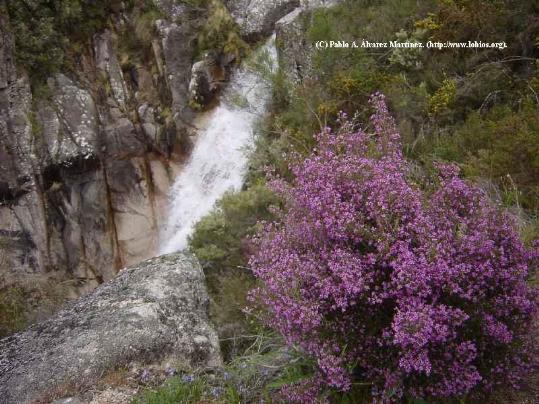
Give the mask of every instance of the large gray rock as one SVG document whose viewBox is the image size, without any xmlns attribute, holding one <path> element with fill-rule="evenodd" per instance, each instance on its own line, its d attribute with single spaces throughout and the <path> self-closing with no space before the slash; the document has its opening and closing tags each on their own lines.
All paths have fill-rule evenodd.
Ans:
<svg viewBox="0 0 539 404">
<path fill-rule="evenodd" d="M 218 367 L 222 365 L 217 336 L 207 318 L 208 296 L 205 288 L 203 272 L 196 259 L 190 255 L 179 253 L 150 259 L 130 268 L 122 270 L 114 280 L 99 287 L 89 294 L 78 299 L 51 318 L 24 331 L 0 341 L 0 404 L 25 403 L 37 399 L 62 386 L 74 386 L 80 391 L 92 386 L 108 370 L 132 364 L 173 363 L 178 369 L 187 370 Z"/>
<path fill-rule="evenodd" d="M 200 107 L 206 106 L 214 97 L 223 85 L 226 79 L 226 74 L 225 67 L 221 65 L 219 58 L 210 55 L 206 55 L 205 59 L 197 62 L 192 66 L 191 78 L 189 86 L 189 94 L 191 102 Z"/>
<path fill-rule="evenodd" d="M 271 1 L 263 0 L 227 0 L 225 3 L 230 12 L 240 27 L 241 33 L 249 39 L 259 39 L 262 37 L 269 36 L 273 31 L 275 22 L 287 14 L 300 5 L 300 0 L 275 0 Z"/>
</svg>

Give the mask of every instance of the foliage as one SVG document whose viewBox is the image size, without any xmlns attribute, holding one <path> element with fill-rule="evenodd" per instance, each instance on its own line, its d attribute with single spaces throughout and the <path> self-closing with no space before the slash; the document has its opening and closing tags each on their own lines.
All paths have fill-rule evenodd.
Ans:
<svg viewBox="0 0 539 404">
<path fill-rule="evenodd" d="M 436 14 L 431 16 L 433 21 L 437 28 L 434 32 L 433 39 L 443 41 L 447 40 L 462 42 L 479 38 L 494 38 L 498 41 L 505 40 L 509 45 L 512 34 L 523 30 L 531 21 L 531 16 L 537 13 L 538 5 L 533 2 L 524 2 L 517 0 L 498 0 L 494 1 L 480 0 L 451 0 L 442 2 Z M 528 46 L 524 41 L 520 45 Z M 520 46 L 515 43 L 511 46 Z"/>
<path fill-rule="evenodd" d="M 230 55 L 234 56 L 239 60 L 249 50 L 248 46 L 243 40 L 239 34 L 239 29 L 236 23 L 221 0 L 206 0 L 207 6 L 208 14 L 197 38 L 197 49 L 199 56 L 205 52 L 211 50 L 218 50 Z"/>
<path fill-rule="evenodd" d="M 455 99 L 456 91 L 456 84 L 455 80 L 446 79 L 433 95 L 429 97 L 428 101 L 429 103 L 429 112 L 433 115 L 438 115 L 442 111 L 447 108 L 451 106 Z"/>
<path fill-rule="evenodd" d="M 15 287 L 11 287 L 0 290 L 0 338 L 4 337 L 23 328 L 27 323 L 26 303 L 25 303 L 23 291 L 19 288 Z"/>
<path fill-rule="evenodd" d="M 140 43 L 146 44 L 150 44 L 155 34 L 155 25 L 154 27 L 155 20 L 159 19 L 162 15 L 158 10 L 152 7 L 147 8 L 149 9 L 138 13 L 138 14 L 135 18 L 134 27 L 135 25 L 135 34 Z"/>
<path fill-rule="evenodd" d="M 126 70 L 140 64 L 150 64 L 155 63 L 155 59 L 151 45 L 152 39 L 156 37 L 156 32 L 155 21 L 163 16 L 161 11 L 157 8 L 153 2 L 143 2 L 133 9 L 130 18 L 126 20 L 119 30 L 118 51 L 120 62 L 122 69 Z"/>
<path fill-rule="evenodd" d="M 200 371 L 171 378 L 164 385 L 155 389 L 145 388 L 132 402 L 139 404 L 164 403 L 228 403 L 233 404 L 251 402 L 271 402 L 271 396 L 285 380 L 289 380 L 292 374 L 299 374 L 303 371 L 300 367 L 301 363 L 297 362 L 292 363 L 292 357 L 282 350 L 274 348 L 276 341 L 275 337 L 271 335 L 258 335 L 251 339 L 250 348 L 231 362 L 224 365 L 222 369 L 208 372 Z"/>
<path fill-rule="evenodd" d="M 176 377 L 169 380 L 162 386 L 155 391 L 147 390 L 139 397 L 133 401 L 133 403 L 142 404 L 175 404 L 180 402 L 183 403 L 199 403 L 201 400 L 207 387 L 202 379 L 191 380 L 191 377 L 187 377 Z"/>
<path fill-rule="evenodd" d="M 205 272 L 209 291 L 212 298 L 210 309 L 211 318 L 216 325 L 220 337 L 227 340 L 222 345 L 223 354 L 227 359 L 237 354 L 245 348 L 244 344 L 248 342 L 241 339 L 242 335 L 251 333 L 254 327 L 246 317 L 242 310 L 247 306 L 246 298 L 247 292 L 253 285 L 253 277 L 246 269 L 246 256 L 249 248 L 243 239 L 254 234 L 259 220 L 268 220 L 271 216 L 268 207 L 277 201 L 272 192 L 266 188 L 263 183 L 258 183 L 247 190 L 237 193 L 228 193 L 219 202 L 216 210 L 204 218 L 197 224 L 189 242 L 191 251 L 195 254 L 201 263 Z"/>
<path fill-rule="evenodd" d="M 42 274 L 20 275 L 15 275 L 8 270 L 10 263 L 9 255 L 14 251 L 8 251 L 17 248 L 12 239 L 0 237 L 0 338 L 10 335 L 23 329 L 36 322 L 42 321 L 58 310 L 68 297 L 69 291 L 69 284 L 77 281 L 73 279 L 60 282 L 52 276 Z"/>
<path fill-rule="evenodd" d="M 319 373 L 309 381 L 300 382 L 287 394 L 290 400 L 312 401 L 323 386 L 347 392 L 355 383 L 371 383 L 374 396 L 386 401 L 394 401 L 404 397 L 415 399 L 437 399 L 484 393 L 501 384 L 516 386 L 538 361 L 533 339 L 534 322 L 537 318 L 538 298 L 536 291 L 527 284 L 539 264 L 539 243 L 528 251 L 520 239 L 513 218 L 492 204 L 482 191 L 459 178 L 457 166 L 437 163 L 438 178 L 418 177 L 402 154 L 399 134 L 382 95 L 376 94 L 371 101 L 376 111 L 372 118 L 373 135 L 358 129 L 343 114 L 339 131 L 333 134 L 328 128 L 318 135 L 318 145 L 308 157 L 290 165 L 295 178 L 291 184 L 279 179 L 272 180 L 271 187 L 284 198 L 285 208 L 277 221 L 267 224 L 255 240 L 258 249 L 251 258 L 250 264 L 261 285 L 253 291 L 253 297 L 266 311 L 266 322 L 284 336 L 288 344 L 296 346 L 316 361 Z"/>
<path fill-rule="evenodd" d="M 422 67 L 421 58 L 422 49 L 418 47 L 414 48 L 397 48 L 399 47 L 393 49 L 388 59 L 391 64 L 398 65 L 407 68 L 414 68 L 418 69 Z M 418 28 L 416 22 L 416 28 L 411 34 L 402 29 L 395 34 L 398 42 L 421 43 L 425 39 L 428 29 Z"/>
<path fill-rule="evenodd" d="M 196 225 L 195 230 L 189 242 L 190 248 L 198 258 L 209 277 L 220 272 L 233 271 L 244 264 L 243 257 L 247 246 L 242 240 L 249 235 L 253 235 L 258 221 L 270 218 L 268 206 L 276 202 L 276 198 L 271 191 L 267 189 L 263 183 L 259 183 L 244 191 L 237 193 L 228 193 L 219 201 L 216 209 L 209 215 L 205 217 Z"/>
<path fill-rule="evenodd" d="M 7 0 L 5 4 L 6 10 L 10 20 L 10 26 L 15 38 L 15 57 L 18 64 L 24 67 L 28 71 L 33 83 L 43 82 L 47 77 L 66 67 L 68 63 L 67 52 L 76 51 L 86 46 L 93 34 L 106 26 L 110 14 L 119 10 L 120 2 L 116 0 L 112 1 L 99 0 L 95 1 L 73 0 L 27 0 L 23 1 Z"/>
<path fill-rule="evenodd" d="M 532 212 L 537 212 L 539 208 L 539 186 L 536 181 L 539 176 L 539 162 L 537 157 L 539 153 L 539 118 L 535 104 L 527 102 L 516 113 L 506 106 L 497 106 L 484 115 L 477 112 L 471 113 L 463 123 L 456 127 L 452 136 L 443 135 L 425 139 L 417 144 L 415 154 L 425 160 L 436 158 L 457 162 L 462 165 L 465 174 L 469 177 L 479 179 L 489 179 L 497 185 L 500 190 L 507 188 L 507 181 L 510 177 L 512 182 L 511 186 L 520 194 L 520 198 L 506 201 L 506 206 L 518 205 Z"/>
</svg>

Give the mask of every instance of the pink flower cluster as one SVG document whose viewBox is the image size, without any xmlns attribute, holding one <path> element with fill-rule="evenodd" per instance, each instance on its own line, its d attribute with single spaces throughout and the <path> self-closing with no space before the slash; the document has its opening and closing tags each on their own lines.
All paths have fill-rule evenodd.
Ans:
<svg viewBox="0 0 539 404">
<path fill-rule="evenodd" d="M 491 204 L 484 194 L 458 177 L 458 168 L 452 165 L 438 165 L 439 178 L 421 187 L 415 184 L 409 165 L 403 157 L 398 132 L 381 93 L 370 98 L 376 113 L 371 118 L 374 135 L 359 130 L 343 115 L 338 132 L 327 129 L 318 135 L 318 147 L 306 160 L 290 165 L 295 179 L 291 184 L 279 179 L 271 180 L 271 187 L 282 196 L 285 206 L 276 222 L 266 224 L 254 241 L 257 248 L 249 263 L 261 285 L 250 296 L 266 309 L 268 324 L 280 332 L 289 344 L 297 347 L 317 361 L 321 385 L 347 391 L 355 381 L 372 383 L 372 392 L 377 401 L 389 402 L 404 396 L 420 398 L 452 397 L 487 391 L 499 383 L 516 385 L 536 362 L 531 334 L 536 319 L 538 304 L 537 293 L 527 282 L 538 263 L 538 249 L 527 250 L 521 241 L 511 217 Z"/>
</svg>

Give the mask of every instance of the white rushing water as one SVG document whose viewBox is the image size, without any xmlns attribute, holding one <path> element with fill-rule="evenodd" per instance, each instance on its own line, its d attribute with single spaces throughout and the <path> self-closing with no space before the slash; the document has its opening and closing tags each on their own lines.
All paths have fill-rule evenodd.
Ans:
<svg viewBox="0 0 539 404">
<path fill-rule="evenodd" d="M 277 58 L 274 36 L 256 52 L 250 62 L 244 63 L 232 76 L 229 84 L 222 94 L 220 104 L 195 122 L 199 133 L 192 154 L 176 179 L 171 191 L 166 227 L 161 231 L 160 254 L 183 250 L 187 245 L 188 238 L 197 222 L 212 209 L 218 199 L 228 190 L 240 190 L 246 173 L 248 160 L 246 149 L 254 143 L 254 127 L 258 119 L 266 110 L 271 93 L 270 87 L 264 75 L 264 70 L 274 70 Z M 252 68 L 254 58 L 256 65 L 263 65 L 262 69 Z"/>
</svg>

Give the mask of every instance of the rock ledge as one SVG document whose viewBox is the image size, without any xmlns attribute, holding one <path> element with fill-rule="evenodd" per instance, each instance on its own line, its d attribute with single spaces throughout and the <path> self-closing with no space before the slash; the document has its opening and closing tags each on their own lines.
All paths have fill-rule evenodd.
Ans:
<svg viewBox="0 0 539 404">
<path fill-rule="evenodd" d="M 29 402 L 54 389 L 64 385 L 73 385 L 80 389 L 92 386 L 105 372 L 120 366 L 128 366 L 133 363 L 173 363 L 180 368 L 187 370 L 197 368 L 212 368 L 222 365 L 217 336 L 207 317 L 208 298 L 200 265 L 194 257 L 183 253 L 179 253 L 150 259 L 120 272 L 116 278 L 73 302 L 51 318 L 28 329 L 0 341 L 0 403 Z"/>
</svg>

